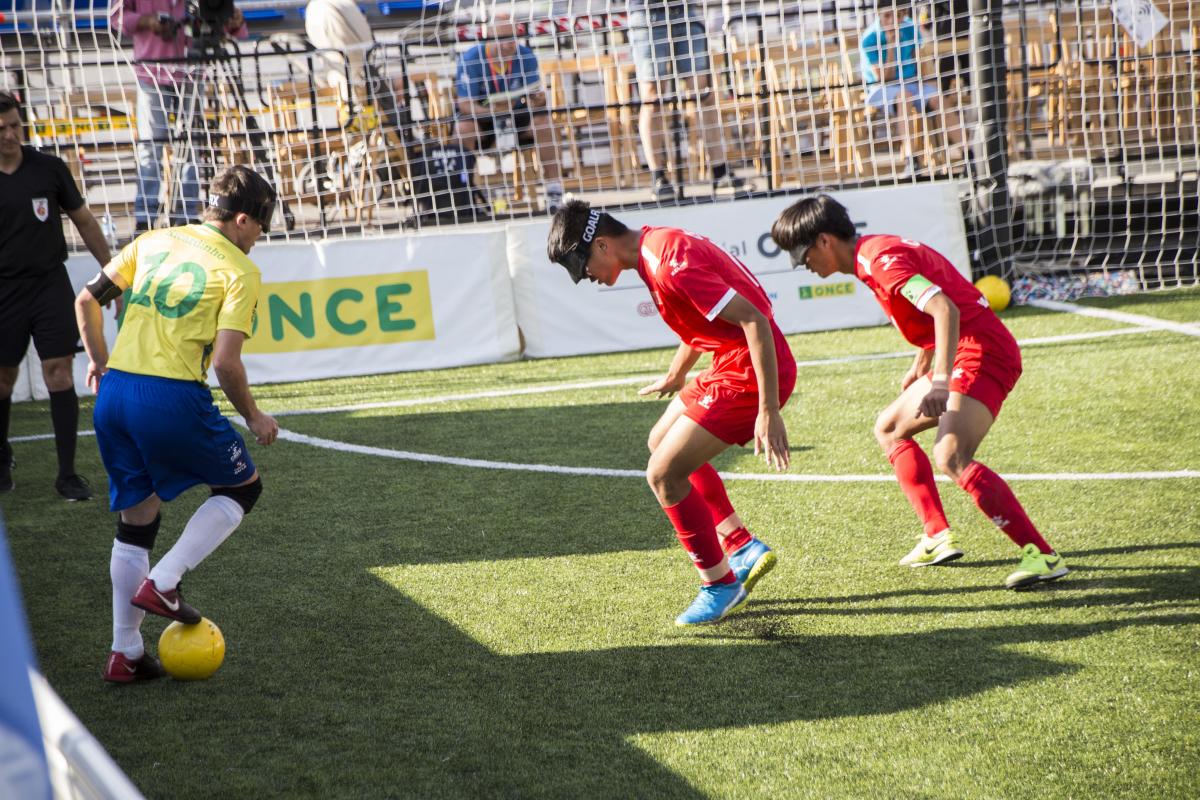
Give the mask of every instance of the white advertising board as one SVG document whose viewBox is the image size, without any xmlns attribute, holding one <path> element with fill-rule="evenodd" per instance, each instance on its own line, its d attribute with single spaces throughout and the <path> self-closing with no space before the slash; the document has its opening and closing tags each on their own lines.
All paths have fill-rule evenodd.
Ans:
<svg viewBox="0 0 1200 800">
<path fill-rule="evenodd" d="M 504 259 L 505 233 L 500 227 L 491 230 L 287 244 L 259 244 L 251 254 L 263 273 L 263 290 L 258 304 L 258 329 L 245 345 L 244 360 L 252 384 L 439 368 L 511 360 L 520 354 L 510 276 Z M 15 399 L 47 397 L 33 348 L 22 367 Z M 73 256 L 67 266 L 76 291 L 97 272 L 97 263 L 89 256 Z M 87 358 L 80 356 L 75 363 L 77 392 L 87 392 L 83 379 Z M 116 337 L 116 321 L 106 312 L 106 337 L 111 347 Z"/>
<path fill-rule="evenodd" d="M 518 322 L 526 343 L 526 356 L 545 357 L 617 351 L 672 345 L 679 341 L 659 318 L 647 290 L 634 270 L 625 271 L 613 288 L 585 282 L 575 286 L 560 266 L 547 262 L 545 242 L 550 224 L 541 221 L 509 226 L 508 258 L 513 277 Z M 795 270 L 769 237 L 770 228 L 779 213 L 798 198 L 794 196 L 726 203 L 622 212 L 614 215 L 631 228 L 644 225 L 681 227 L 705 236 L 744 262 L 756 275 L 772 299 L 778 324 L 785 333 L 825 330 L 886 323 L 886 319 L 867 288 L 847 274 L 823 280 L 803 270 Z M 861 233 L 893 233 L 921 241 L 939 250 L 969 278 L 968 251 L 956 183 L 930 183 L 899 187 L 829 192 L 848 208 Z"/>
</svg>

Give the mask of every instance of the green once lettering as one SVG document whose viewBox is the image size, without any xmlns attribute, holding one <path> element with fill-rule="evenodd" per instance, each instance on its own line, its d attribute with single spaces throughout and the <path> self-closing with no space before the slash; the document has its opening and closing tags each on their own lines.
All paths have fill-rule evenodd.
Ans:
<svg viewBox="0 0 1200 800">
<path fill-rule="evenodd" d="M 365 321 L 361 320 L 346 322 L 338 315 L 338 307 L 346 301 L 361 302 L 364 298 L 362 293 L 354 289 L 345 288 L 338 290 L 331 294 L 326 304 L 326 316 L 331 327 L 336 331 L 344 335 L 354 335 L 363 331 L 366 327 Z"/>
<path fill-rule="evenodd" d="M 315 336 L 315 323 L 313 313 L 312 296 L 307 292 L 300 294 L 300 312 L 295 311 L 281 298 L 277 295 L 271 294 L 268 299 L 268 315 L 270 320 L 272 340 L 279 342 L 283 340 L 285 334 L 282 323 L 286 320 L 305 338 L 310 339 Z"/>
<path fill-rule="evenodd" d="M 404 309 L 402 303 L 392 302 L 389 298 L 393 295 L 406 295 L 412 292 L 412 285 L 405 283 L 382 285 L 376 288 L 376 299 L 378 311 L 380 328 L 382 331 L 389 332 L 413 330 L 416 326 L 415 320 L 394 317 Z"/>
<path fill-rule="evenodd" d="M 203 296 L 207 281 L 207 274 L 201 266 L 193 262 L 182 262 L 163 278 L 159 284 L 154 296 L 154 304 L 159 313 L 171 320 L 184 316 L 194 309 Z M 174 306 L 168 305 L 167 299 L 174 282 L 185 273 L 192 275 L 192 284 L 188 293 Z"/>
<path fill-rule="evenodd" d="M 169 254 L 168 250 L 157 254 L 146 256 L 143 260 L 143 264 L 147 267 L 142 284 L 140 288 L 130 288 L 126 302 L 131 305 L 151 306 L 149 294 L 155 275 Z"/>
</svg>

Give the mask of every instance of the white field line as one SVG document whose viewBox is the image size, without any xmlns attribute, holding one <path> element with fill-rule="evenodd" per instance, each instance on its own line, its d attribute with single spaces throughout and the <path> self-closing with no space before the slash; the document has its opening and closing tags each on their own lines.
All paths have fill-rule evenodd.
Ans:
<svg viewBox="0 0 1200 800">
<path fill-rule="evenodd" d="M 44 434 L 38 434 L 10 437 L 8 442 L 26 442 L 47 440 L 51 440 L 55 437 L 53 433 L 46 433 Z M 89 436 L 95 436 L 95 430 L 82 430 L 78 432 L 78 436 L 84 437 Z"/>
<path fill-rule="evenodd" d="M 1027 303 L 1033 306 L 1055 311 L 1102 319 L 1158 329 L 1196 337 L 1200 337 L 1200 325 L 1189 323 L 1180 323 L 1143 315 L 1084 306 L 1072 303 L 1048 300 L 1032 300 Z"/>
<path fill-rule="evenodd" d="M 644 479 L 645 471 L 639 470 L 581 467 L 494 461 L 446 456 L 347 443 L 280 429 L 280 439 L 341 452 L 411 461 L 484 469 L 531 472 L 596 477 L 623 477 Z M 1155 472 L 1085 473 L 1014 473 L 1003 476 L 1009 480 L 1060 481 L 1133 480 L 1151 480 L 1200 478 L 1200 469 Z M 745 480 L 787 482 L 894 482 L 894 476 L 886 474 L 854 475 L 808 475 L 781 473 L 732 473 L 724 472 L 720 475 L 727 480 Z M 938 476 L 938 480 L 949 481 L 945 476 Z"/>
<path fill-rule="evenodd" d="M 661 373 L 615 379 L 547 385 L 456 394 L 304 409 L 279 410 L 270 412 L 274 417 L 329 414 L 388 408 L 399 408 L 467 401 L 631 385 L 657 379 Z M 1021 346 L 1050 344 L 1071 341 L 1079 341 L 1114 336 L 1156 332 L 1158 327 L 1141 326 L 1100 331 L 1032 338 L 1018 341 Z M 912 358 L 913 350 L 886 353 L 858 355 L 796 362 L 798 367 L 815 367 L 867 361 Z M 53 438 L 52 434 L 38 434 L 11 438 L 13 442 L 35 441 Z M 81 431 L 80 435 L 93 435 L 93 431 Z"/>
<path fill-rule="evenodd" d="M 482 469 L 533 472 L 594 477 L 615 477 L 644 478 L 644 470 L 597 468 L 495 461 L 438 455 L 347 443 L 280 429 L 279 439 L 334 451 L 426 463 Z M 1002 476 L 1007 480 L 1036 481 L 1102 481 L 1191 479 L 1200 478 L 1200 470 L 1185 470 L 1167 471 L 1141 471 L 1102 473 L 1012 473 Z M 894 476 L 886 474 L 835 475 L 775 473 L 724 473 L 720 475 L 727 480 L 749 480 L 769 482 L 817 482 L 840 483 L 894 482 Z M 53 433 L 10 438 L 10 442 L 26 442 L 53 439 Z M 244 420 L 238 415 L 230 420 L 244 427 Z M 79 436 L 90 436 L 96 433 L 92 430 L 79 431 Z M 937 476 L 938 481 L 949 482 L 946 476 Z"/>
<path fill-rule="evenodd" d="M 492 461 L 404 451 L 336 441 L 280 429 L 280 439 L 336 451 L 396 459 L 473 468 L 601 477 L 644 477 L 643 470 L 630 470 Z M 635 384 L 658 376 L 654 375 L 608 380 L 494 390 L 429 398 L 416 398 L 351 405 L 275 412 L 274 416 L 295 416 L 414 406 Z M 1104 473 L 1014 473 L 1003 476 L 1010 480 L 1052 481 L 1151 480 L 1200 478 L 1200 471 L 1193 470 Z M 784 482 L 893 482 L 895 477 L 887 474 L 847 475 L 806 475 L 782 473 L 721 473 L 726 480 L 750 480 Z M 1020 345 L 1037 345 L 1167 330 L 1159 324 L 1143 325 L 1139 327 L 1025 339 L 1020 341 Z M 809 367 L 909 357 L 913 351 L 860 355 L 797 362 L 797 366 Z M 13 443 L 52 439 L 53 433 L 10 438 Z M 95 435 L 93 430 L 80 431 L 81 436 Z M 235 416 L 232 420 L 244 427 L 244 420 Z M 1160 323 L 1152 318 L 1137 318 L 1151 323 Z M 949 482 L 945 476 L 937 476 L 938 481 Z"/>
<path fill-rule="evenodd" d="M 340 406 L 285 410 L 270 412 L 276 417 L 326 414 L 388 408 L 399 408 L 506 397 L 632 385 L 657 379 L 662 373 L 599 381 L 579 382 L 495 390 L 430 397 L 373 402 Z M 1101 331 L 1032 338 L 1019 341 L 1019 345 L 1038 345 L 1155 332 L 1158 328 L 1142 326 Z M 887 353 L 856 355 L 797 362 L 797 367 L 816 367 L 868 361 L 912 358 L 914 350 Z"/>
</svg>

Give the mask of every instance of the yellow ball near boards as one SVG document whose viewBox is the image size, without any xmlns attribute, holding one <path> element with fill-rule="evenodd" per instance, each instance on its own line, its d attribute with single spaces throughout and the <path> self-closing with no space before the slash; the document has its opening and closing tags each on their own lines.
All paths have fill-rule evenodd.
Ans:
<svg viewBox="0 0 1200 800">
<path fill-rule="evenodd" d="M 987 275 L 976 281 L 975 285 L 987 300 L 993 312 L 999 312 L 1005 309 L 1009 305 L 1011 297 L 1011 291 L 1008 283 L 1002 278 L 992 275 Z"/>
<path fill-rule="evenodd" d="M 194 625 L 185 625 L 179 622 L 173 622 L 165 628 L 159 640 L 158 656 L 167 673 L 178 680 L 203 680 L 214 674 L 223 662 L 225 651 L 224 637 L 218 627 L 207 618 Z"/>
</svg>

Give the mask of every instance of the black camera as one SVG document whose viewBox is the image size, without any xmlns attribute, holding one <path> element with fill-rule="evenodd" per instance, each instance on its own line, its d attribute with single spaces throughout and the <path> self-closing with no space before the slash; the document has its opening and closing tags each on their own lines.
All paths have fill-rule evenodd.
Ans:
<svg viewBox="0 0 1200 800">
<path fill-rule="evenodd" d="M 226 35 L 226 26 L 235 13 L 234 0 L 187 0 L 186 19 L 191 39 L 189 50 L 189 56 L 206 56 L 220 51 Z"/>
<path fill-rule="evenodd" d="M 225 25 L 232 17 L 235 11 L 234 0 L 188 0 L 187 7 L 187 17 L 196 24 L 218 32 L 224 29 Z"/>
</svg>

